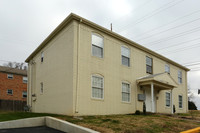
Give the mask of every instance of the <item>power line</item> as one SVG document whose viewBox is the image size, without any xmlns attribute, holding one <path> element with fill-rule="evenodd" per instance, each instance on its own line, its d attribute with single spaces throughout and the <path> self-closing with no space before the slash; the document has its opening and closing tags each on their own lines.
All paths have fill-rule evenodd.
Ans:
<svg viewBox="0 0 200 133">
<path fill-rule="evenodd" d="M 172 53 L 179 52 L 190 49 L 200 47 L 200 45 L 199 45 L 200 43 L 196 43 L 198 44 L 192 45 L 192 46 L 196 46 L 196 47 L 187 46 L 189 47 L 184 47 L 181 49 L 179 49 L 172 51 L 163 52 L 162 54 L 165 54 L 163 53 L 167 54 Z M 198 46 L 197 46 L 197 45 L 198 45 Z"/>
<path fill-rule="evenodd" d="M 130 12 L 132 12 L 136 10 L 136 9 L 140 9 L 151 2 L 153 0 L 147 0 L 147 1 L 137 7 Z M 113 23 L 118 20 L 122 18 L 121 16 L 120 18 L 119 18 L 112 22 Z M 135 12 L 134 13 L 135 15 Z M 124 17 L 124 16 L 123 15 L 123 17 Z"/>
<path fill-rule="evenodd" d="M 185 66 L 191 66 L 200 65 L 200 63 L 198 63 L 194 64 L 184 65 Z"/>
<path fill-rule="evenodd" d="M 153 44 L 151 46 L 155 45 L 161 42 L 167 41 L 172 39 L 180 37 L 191 33 L 200 31 L 200 27 L 196 27 L 196 28 L 188 30 L 189 31 L 186 31 L 173 35 L 166 38 L 164 38 L 154 41 L 146 43 L 148 44 Z"/>
<path fill-rule="evenodd" d="M 196 38 L 196 39 L 189 40 L 184 42 L 179 43 L 168 46 L 158 49 L 154 50 L 156 51 L 163 50 L 163 49 L 175 47 L 181 45 L 185 43 L 192 42 L 192 41 L 199 40 L 200 38 Z"/>
<path fill-rule="evenodd" d="M 200 61 L 194 61 L 196 62 L 192 62 L 182 63 L 183 64 L 190 64 L 199 63 Z"/>
<path fill-rule="evenodd" d="M 147 19 L 152 17 L 157 14 L 169 8 L 174 6 L 183 1 L 185 0 L 181 0 L 172 5 L 163 9 L 161 8 L 165 7 L 165 6 L 170 4 L 174 2 L 175 1 L 168 2 L 170 3 L 165 4 L 159 8 L 151 12 L 137 20 L 133 23 L 131 23 L 121 28 L 122 29 L 118 31 L 124 31 L 125 28 L 131 25 L 134 25 L 135 27 L 135 25 L 140 23 Z M 157 12 L 156 13 L 157 10 L 161 10 Z M 150 14 L 151 14 L 152 12 L 152 15 L 147 15 Z"/>
<path fill-rule="evenodd" d="M 187 22 L 177 26 L 170 28 L 166 30 L 164 30 L 162 31 L 151 35 L 137 40 L 136 38 L 136 41 L 144 40 L 148 38 L 155 37 L 153 36 L 160 35 L 162 33 L 167 32 L 167 31 L 175 29 L 183 26 L 194 22 L 197 21 L 199 21 L 200 19 L 200 18 L 197 18 L 197 19 Z"/>
<path fill-rule="evenodd" d="M 196 13 L 200 12 L 200 10 L 196 10 L 198 11 L 195 11 L 184 16 L 178 18 L 166 24 L 160 26 L 152 29 L 144 32 L 135 36 L 136 37 L 144 35 L 148 33 L 156 30 L 168 25 L 173 23 L 179 20 L 192 15 Z"/>
</svg>

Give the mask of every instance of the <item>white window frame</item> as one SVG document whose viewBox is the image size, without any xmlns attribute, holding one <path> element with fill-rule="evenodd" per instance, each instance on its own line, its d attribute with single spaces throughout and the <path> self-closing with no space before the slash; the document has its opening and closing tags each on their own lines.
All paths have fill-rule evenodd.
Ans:
<svg viewBox="0 0 200 133">
<path fill-rule="evenodd" d="M 104 39 L 102 36 L 96 33 L 92 33 L 91 38 L 91 52 L 92 56 L 100 58 L 104 58 Z M 98 45 L 94 44 L 93 43 L 93 38 L 92 40 L 93 36 L 95 36 L 101 38 L 103 43 L 102 45 L 103 45 L 102 47 Z M 93 55 L 93 44 L 96 48 L 97 47 L 102 49 L 102 53 L 101 57 L 97 56 L 98 55 Z"/>
<path fill-rule="evenodd" d="M 182 80 L 182 71 L 180 70 L 178 70 L 178 82 L 180 85 L 183 81 Z"/>
<path fill-rule="evenodd" d="M 23 91 L 22 94 L 22 98 L 27 98 L 27 91 Z M 26 95 L 26 97 L 23 96 Z"/>
<path fill-rule="evenodd" d="M 28 77 L 23 76 L 23 83 L 28 83 Z"/>
<path fill-rule="evenodd" d="M 165 72 L 169 74 L 170 74 L 170 65 L 169 64 L 165 64 Z"/>
<path fill-rule="evenodd" d="M 183 107 L 183 97 L 184 96 L 180 95 L 178 95 L 178 106 L 181 110 Z M 180 97 L 181 96 L 181 97 L 182 98 L 180 102 Z M 181 106 L 180 108 L 180 104 L 181 102 Z"/>
<path fill-rule="evenodd" d="M 169 92 L 165 92 L 165 106 L 167 107 L 171 107 L 171 93 Z M 167 94 L 169 94 L 169 98 L 167 100 Z M 167 101 L 169 101 L 169 106 L 167 105 Z"/>
<path fill-rule="evenodd" d="M 93 74 L 91 77 L 91 97 L 92 99 L 96 99 L 103 100 L 104 98 L 104 77 L 98 74 Z M 103 83 L 102 94 L 102 98 L 94 97 L 93 94 L 93 77 L 97 77 L 102 78 Z"/>
<path fill-rule="evenodd" d="M 14 78 L 13 74 L 7 74 L 7 78 L 9 79 L 13 79 Z"/>
<path fill-rule="evenodd" d="M 131 52 L 130 48 L 129 48 L 125 46 L 121 46 L 121 64 L 125 66 L 130 67 L 130 58 Z M 122 57 L 128 58 L 128 62 L 129 60 L 128 65 L 124 64 L 123 63 L 122 59 L 124 58 Z M 123 49 L 129 50 L 127 51 L 130 52 L 126 55 L 123 54 Z"/>
<path fill-rule="evenodd" d="M 40 84 L 40 94 L 43 94 L 44 92 L 44 85 L 42 81 Z"/>
<path fill-rule="evenodd" d="M 44 62 L 44 51 L 42 51 L 41 54 L 41 62 Z"/>
<path fill-rule="evenodd" d="M 151 74 L 153 74 L 153 58 L 152 58 L 148 56 L 147 55 L 145 59 L 146 63 L 146 73 Z M 151 59 L 151 65 L 147 64 L 147 58 Z M 147 66 L 150 67 L 151 67 L 151 72 L 148 72 L 147 70 Z"/>
<path fill-rule="evenodd" d="M 121 101 L 127 103 L 131 103 L 131 84 L 128 82 L 123 81 L 121 84 Z M 123 92 L 123 84 L 128 84 L 129 86 L 129 93 L 125 92 Z M 123 93 L 129 94 L 129 101 L 123 101 L 123 97 L 122 99 L 123 96 Z"/>
<path fill-rule="evenodd" d="M 7 89 L 7 94 L 9 95 L 13 95 L 13 91 L 12 89 Z M 10 90 L 12 93 L 8 93 Z"/>
</svg>

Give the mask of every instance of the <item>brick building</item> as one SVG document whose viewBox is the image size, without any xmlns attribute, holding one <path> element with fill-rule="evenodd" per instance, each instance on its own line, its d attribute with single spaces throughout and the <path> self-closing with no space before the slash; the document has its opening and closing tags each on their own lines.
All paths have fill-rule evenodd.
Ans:
<svg viewBox="0 0 200 133">
<path fill-rule="evenodd" d="M 0 67 L 0 100 L 7 100 L 22 101 L 26 101 L 27 97 L 27 72 L 26 70 L 22 70 L 14 68 L 7 67 L 1 66 Z"/>
</svg>

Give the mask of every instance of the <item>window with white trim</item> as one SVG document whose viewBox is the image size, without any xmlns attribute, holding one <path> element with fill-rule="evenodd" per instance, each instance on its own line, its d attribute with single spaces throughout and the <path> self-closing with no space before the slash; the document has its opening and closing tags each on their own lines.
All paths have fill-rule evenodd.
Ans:
<svg viewBox="0 0 200 133">
<path fill-rule="evenodd" d="M 178 96 L 179 104 L 179 108 L 182 108 L 183 106 L 183 99 L 182 95 L 180 95 Z"/>
<path fill-rule="evenodd" d="M 167 64 L 165 64 L 165 73 L 166 71 L 169 75 L 170 73 L 170 66 Z"/>
<path fill-rule="evenodd" d="M 41 55 L 41 62 L 45 61 L 44 60 L 44 52 L 42 50 Z"/>
<path fill-rule="evenodd" d="M 43 82 L 41 82 L 40 85 L 40 93 L 43 94 L 44 92 Z"/>
<path fill-rule="evenodd" d="M 95 98 L 99 99 L 103 99 L 103 86 L 104 82 L 103 84 L 104 80 L 103 82 L 103 77 L 95 75 L 93 75 L 92 78 L 92 97 Z"/>
<path fill-rule="evenodd" d="M 121 57 L 122 65 L 128 66 L 129 68 L 130 64 L 130 49 L 126 47 L 122 46 L 121 47 Z"/>
<path fill-rule="evenodd" d="M 12 89 L 8 89 L 7 92 L 8 95 L 13 95 L 13 90 Z"/>
<path fill-rule="evenodd" d="M 28 82 L 28 78 L 27 77 L 23 77 L 23 83 L 27 83 Z"/>
<path fill-rule="evenodd" d="M 122 101 L 125 102 L 130 102 L 130 84 L 122 82 Z"/>
<path fill-rule="evenodd" d="M 180 70 L 178 70 L 178 83 L 180 83 L 181 85 L 182 81 L 182 71 Z"/>
<path fill-rule="evenodd" d="M 147 56 L 146 57 L 146 73 L 152 74 L 153 73 L 152 68 L 152 58 L 151 58 Z"/>
<path fill-rule="evenodd" d="M 7 78 L 9 79 L 13 79 L 13 74 L 7 74 Z"/>
<path fill-rule="evenodd" d="M 101 35 L 92 34 L 92 55 L 100 58 L 103 58 L 103 44 L 104 46 L 103 41 L 103 37 L 99 36 Z"/>
<path fill-rule="evenodd" d="M 171 96 L 169 92 L 166 92 L 166 106 L 169 107 L 170 107 L 171 101 Z"/>
<path fill-rule="evenodd" d="M 22 92 L 22 97 L 25 98 L 27 98 L 27 92 L 25 91 Z"/>
</svg>

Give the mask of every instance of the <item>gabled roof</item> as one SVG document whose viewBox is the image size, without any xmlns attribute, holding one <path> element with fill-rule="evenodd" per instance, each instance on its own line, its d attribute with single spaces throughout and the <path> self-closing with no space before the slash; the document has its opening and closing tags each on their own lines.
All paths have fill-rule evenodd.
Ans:
<svg viewBox="0 0 200 133">
<path fill-rule="evenodd" d="M 27 72 L 28 71 L 19 69 L 15 68 L 12 68 L 8 67 L 0 66 L 0 72 L 12 74 L 23 75 L 23 76 L 27 76 Z"/>
<path fill-rule="evenodd" d="M 120 35 L 105 28 L 90 21 L 75 14 L 71 13 L 54 31 L 36 48 L 36 50 L 24 61 L 28 63 L 42 48 L 46 46 L 49 41 L 55 36 L 66 26 L 73 20 L 74 20 L 78 21 L 95 29 L 100 31 L 117 39 L 120 40 L 125 43 L 133 46 L 134 47 L 139 49 L 150 54 L 167 62 L 168 63 L 172 64 L 178 67 L 183 69 L 184 70 L 189 71 L 189 69 L 167 58 L 145 47 L 140 45 L 139 44 Z"/>
<path fill-rule="evenodd" d="M 165 86 L 177 87 L 178 85 L 178 84 L 168 73 L 164 72 L 165 73 L 160 73 L 152 75 L 149 75 L 139 78 L 136 80 L 138 84 L 144 84 L 148 82 L 148 83 L 151 82 L 156 82 L 160 84 L 167 85 Z"/>
</svg>

